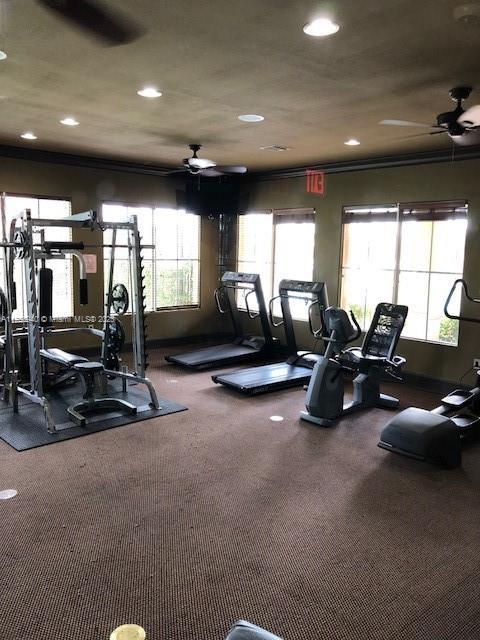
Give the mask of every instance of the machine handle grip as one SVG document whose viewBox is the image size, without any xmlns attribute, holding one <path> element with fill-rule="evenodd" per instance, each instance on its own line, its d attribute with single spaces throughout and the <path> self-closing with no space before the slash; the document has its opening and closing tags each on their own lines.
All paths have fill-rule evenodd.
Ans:
<svg viewBox="0 0 480 640">
<path fill-rule="evenodd" d="M 220 314 L 224 314 L 228 313 L 228 310 L 224 310 L 221 305 L 220 300 L 220 292 L 221 288 L 223 291 L 223 287 L 217 287 L 214 291 L 214 297 L 216 304 L 218 310 Z"/>
<path fill-rule="evenodd" d="M 448 307 L 456 289 L 458 284 L 460 284 L 465 294 L 465 297 L 471 302 L 476 303 L 480 303 L 480 299 L 476 299 L 472 297 L 469 293 L 466 281 L 463 279 L 457 279 L 453 284 L 451 289 L 447 297 L 444 307 L 444 313 L 447 318 L 456 320 L 460 320 L 468 322 L 476 323 L 480 323 L 480 319 L 467 316 L 457 315 L 453 315 L 448 311 Z"/>
<path fill-rule="evenodd" d="M 254 291 L 256 290 L 252 289 L 245 294 L 244 298 L 247 311 L 248 314 L 251 319 L 253 319 L 257 318 L 260 314 L 259 312 L 255 312 L 250 309 L 248 301 L 248 296 L 256 292 Z"/>
<path fill-rule="evenodd" d="M 355 333 L 347 340 L 347 344 L 356 340 L 361 336 L 362 330 L 352 310 L 350 310 L 350 314 L 352 322 L 355 327 Z"/>
<path fill-rule="evenodd" d="M 324 328 L 323 323 L 323 318 L 321 314 L 321 325 L 318 329 L 314 329 L 313 325 L 312 316 L 312 311 L 314 306 L 318 305 L 318 299 L 311 302 L 308 306 L 308 317 L 309 329 L 312 335 L 317 339 L 322 337 L 323 332 Z"/>
<path fill-rule="evenodd" d="M 84 279 L 80 279 L 79 282 L 79 299 L 80 305 L 84 305 L 88 304 L 88 282 L 86 278 Z"/>
<path fill-rule="evenodd" d="M 271 323 L 273 327 L 278 327 L 284 324 L 284 319 L 277 323 L 274 321 L 273 310 L 273 305 L 274 301 L 281 298 L 280 294 L 279 296 L 274 297 L 270 299 L 269 304 L 269 308 L 268 310 L 270 323 Z"/>
<path fill-rule="evenodd" d="M 44 251 L 49 254 L 52 250 L 56 250 L 60 251 L 65 250 L 69 251 L 76 250 L 83 251 L 85 247 L 83 242 L 61 241 L 45 241 L 43 244 Z"/>
<path fill-rule="evenodd" d="M 12 280 L 11 283 L 11 305 L 12 311 L 17 309 L 17 297 L 16 282 Z"/>
</svg>

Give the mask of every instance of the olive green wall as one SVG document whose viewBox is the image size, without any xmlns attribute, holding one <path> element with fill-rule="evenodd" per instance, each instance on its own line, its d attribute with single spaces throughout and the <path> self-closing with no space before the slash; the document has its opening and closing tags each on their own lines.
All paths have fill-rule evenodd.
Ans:
<svg viewBox="0 0 480 640">
<path fill-rule="evenodd" d="M 103 201 L 121 201 L 127 203 L 176 207 L 175 181 L 159 177 L 115 171 L 97 170 L 68 166 L 0 158 L 0 191 L 21 194 L 64 197 L 71 200 L 73 213 L 89 209 L 99 210 Z M 218 235 L 216 222 L 202 218 L 201 237 L 200 308 L 150 313 L 148 320 L 148 338 L 153 339 L 177 338 L 186 335 L 197 335 L 228 329 L 222 325 L 215 308 L 212 293 L 217 283 L 217 269 Z M 74 287 L 74 309 L 76 315 L 103 316 L 103 274 L 102 254 L 100 248 L 97 252 L 97 274 L 89 274 L 89 304 L 83 307 L 78 304 L 77 287 Z M 75 238 L 89 243 L 102 241 L 100 232 L 80 231 L 74 230 Z M 86 346 L 85 334 L 77 334 L 57 342 L 58 346 Z M 124 319 L 128 335 L 128 319 Z M 92 340 L 87 345 L 92 345 L 99 341 Z"/>
<path fill-rule="evenodd" d="M 471 160 L 388 169 L 356 171 L 326 175 L 326 193 L 323 197 L 305 193 L 305 179 L 301 177 L 252 183 L 248 185 L 249 210 L 274 208 L 314 206 L 317 211 L 314 277 L 327 282 L 331 303 L 337 303 L 341 234 L 341 212 L 344 205 L 378 204 L 402 201 L 414 201 L 465 198 L 469 200 L 469 221 L 466 244 L 464 273 L 475 295 L 480 292 L 480 257 L 477 249 L 480 238 L 480 161 Z M 176 205 L 174 181 L 159 177 L 113 171 L 99 170 L 2 158 L 0 164 L 0 189 L 12 193 L 65 197 L 72 200 L 72 210 L 99 209 L 102 201 L 115 201 L 172 206 Z M 149 314 L 148 333 L 151 339 L 175 338 L 230 330 L 219 317 L 214 306 L 212 292 L 218 281 L 218 234 L 216 222 L 202 219 L 201 232 L 201 300 L 199 309 L 157 312 Z M 407 371 L 451 381 L 457 380 L 471 364 L 473 356 L 480 356 L 480 334 L 474 325 L 461 324 L 458 348 L 407 340 L 401 340 L 399 352 L 408 358 Z M 89 276 L 90 300 L 88 307 L 79 307 L 75 292 L 75 314 L 80 315 L 103 315 L 103 280 L 101 255 L 98 251 L 98 274 Z M 313 342 L 304 323 L 299 323 L 299 343 L 310 348 Z M 101 242 L 100 235 L 82 231 L 76 238 Z M 85 339 L 69 339 L 68 347 L 85 346 Z M 59 346 L 68 344 L 59 340 Z"/>
<path fill-rule="evenodd" d="M 249 210 L 275 208 L 312 206 L 316 208 L 316 224 L 314 277 L 327 282 L 331 304 L 338 304 L 339 267 L 341 247 L 341 215 L 343 206 L 465 198 L 469 201 L 469 219 L 465 252 L 464 274 L 475 296 L 480 293 L 480 254 L 478 250 L 480 242 L 480 161 L 476 160 L 462 161 L 383 169 L 378 169 L 326 174 L 326 194 L 322 196 L 305 193 L 305 177 L 260 181 L 249 185 Z M 480 356 L 480 328 L 461 322 L 458 348 L 405 339 L 400 342 L 399 353 L 409 358 L 406 370 L 418 374 L 451 381 L 457 380 L 472 363 L 473 357 Z M 309 345 L 311 341 L 303 324 L 300 335 L 302 343 Z"/>
</svg>

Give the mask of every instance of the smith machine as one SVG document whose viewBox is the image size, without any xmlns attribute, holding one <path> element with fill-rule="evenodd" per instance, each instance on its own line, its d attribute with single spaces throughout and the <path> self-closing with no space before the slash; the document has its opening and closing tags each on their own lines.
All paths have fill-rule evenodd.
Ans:
<svg viewBox="0 0 480 640">
<path fill-rule="evenodd" d="M 42 407 L 47 430 L 54 434 L 60 426 L 53 418 L 48 390 L 61 384 L 82 381 L 82 399 L 67 408 L 66 424 L 61 424 L 62 429 L 73 425 L 85 426 L 88 422 L 87 415 L 96 411 L 119 411 L 133 415 L 153 408 L 159 409 L 157 395 L 151 382 L 145 375 L 147 364 L 145 312 L 141 245 L 136 216 L 131 216 L 126 222 L 101 222 L 93 210 L 58 219 L 33 218 L 29 209 L 22 211 L 7 224 L 5 205 L 5 193 L 0 199 L 3 260 L 4 264 L 4 288 L 0 292 L 0 314 L 3 327 L 0 337 L 0 345 L 3 349 L 3 372 L 0 382 L 1 397 L 15 412 L 19 412 L 19 396 Z M 64 259 L 71 254 L 78 264 L 78 297 L 80 305 L 88 304 L 88 288 L 84 251 L 97 247 L 110 250 L 110 257 L 102 329 L 85 326 L 54 328 L 52 309 L 52 270 L 47 267 L 48 261 Z M 49 344 L 56 336 L 80 332 L 95 336 L 101 340 L 101 355 L 99 363 L 54 347 L 49 349 Z M 112 230 L 112 244 L 85 244 L 81 242 L 54 242 L 45 240 L 45 229 L 54 228 Z M 125 339 L 124 329 L 118 317 L 128 310 L 130 302 L 133 367 L 131 371 L 117 358 Z M 113 283 L 115 248 L 128 248 L 129 265 L 130 297 L 126 285 Z M 22 263 L 25 318 L 16 322 L 12 321 L 12 313 L 17 307 L 17 287 L 14 278 L 14 267 L 16 260 Z M 150 402 L 139 407 L 124 398 L 131 383 L 146 385 Z M 117 231 L 127 230 L 128 242 L 122 245 L 117 243 Z M 116 379 L 122 381 L 119 389 L 108 389 Z M 121 390 L 122 397 L 110 397 L 109 393 Z M 56 372 L 50 372 L 53 364 Z"/>
</svg>

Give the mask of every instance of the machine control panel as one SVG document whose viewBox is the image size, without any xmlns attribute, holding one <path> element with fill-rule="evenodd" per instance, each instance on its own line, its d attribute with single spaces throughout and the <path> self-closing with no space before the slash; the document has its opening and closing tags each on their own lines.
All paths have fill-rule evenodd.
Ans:
<svg viewBox="0 0 480 640">
<path fill-rule="evenodd" d="M 325 283 L 321 282 L 304 281 L 284 279 L 280 282 L 279 287 L 280 291 L 284 290 L 289 291 L 300 293 L 319 293 L 323 291 L 326 287 Z"/>
<path fill-rule="evenodd" d="M 228 271 L 223 274 L 222 278 L 222 282 L 241 283 L 251 283 L 253 284 L 258 281 L 260 275 L 256 274 L 238 272 L 234 272 Z"/>
</svg>

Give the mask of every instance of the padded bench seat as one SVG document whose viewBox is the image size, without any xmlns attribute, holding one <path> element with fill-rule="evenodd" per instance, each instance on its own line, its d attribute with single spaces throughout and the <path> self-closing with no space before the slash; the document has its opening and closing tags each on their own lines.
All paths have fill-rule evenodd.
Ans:
<svg viewBox="0 0 480 640">
<path fill-rule="evenodd" d="M 88 362 L 88 358 L 81 356 L 69 353 L 60 349 L 56 348 L 49 349 L 41 349 L 40 352 L 41 357 L 45 359 L 67 367 L 72 367 L 78 363 Z"/>
</svg>

